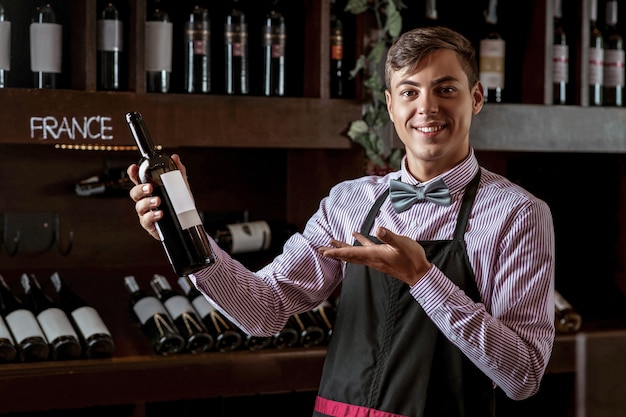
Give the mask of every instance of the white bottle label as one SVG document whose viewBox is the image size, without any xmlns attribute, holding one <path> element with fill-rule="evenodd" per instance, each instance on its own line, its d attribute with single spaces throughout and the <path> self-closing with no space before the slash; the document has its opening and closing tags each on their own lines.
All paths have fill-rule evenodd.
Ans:
<svg viewBox="0 0 626 417">
<path fill-rule="evenodd" d="M 148 296 L 138 301 L 133 307 L 133 309 L 139 321 L 142 325 L 146 323 L 153 315 L 158 314 L 167 316 L 168 314 L 160 300 L 154 297 Z"/>
<path fill-rule="evenodd" d="M 54 23 L 32 23 L 30 26 L 30 44 L 31 70 L 34 72 L 57 73 L 61 73 L 62 53 L 62 25 Z"/>
<path fill-rule="evenodd" d="M 192 306 L 187 298 L 181 295 L 175 295 L 164 301 L 164 304 L 170 316 L 175 319 L 179 317 L 183 314 L 193 310 Z"/>
<path fill-rule="evenodd" d="M 172 72 L 172 56 L 173 34 L 173 25 L 171 22 L 151 21 L 147 21 L 145 25 L 145 67 L 147 71 L 163 71 Z"/>
<path fill-rule="evenodd" d="M 199 317 L 203 318 L 212 313 L 216 308 L 202 295 L 195 298 L 192 302 L 193 308 L 199 313 Z"/>
<path fill-rule="evenodd" d="M 0 317 L 0 339 L 5 339 L 9 340 L 12 344 L 16 344 L 15 343 L 7 325 L 2 317 Z"/>
<path fill-rule="evenodd" d="M 227 226 L 231 234 L 232 240 L 232 244 L 231 253 L 233 254 L 265 250 L 269 248 L 271 241 L 271 231 L 267 222 L 263 221 L 256 221 L 254 222 L 248 222 L 232 224 Z"/>
<path fill-rule="evenodd" d="M 72 311 L 71 315 L 75 322 L 83 337 L 87 339 L 95 334 L 104 334 L 111 335 L 108 329 L 95 309 L 89 306 L 84 306 Z"/>
<path fill-rule="evenodd" d="M 202 222 L 190 192 L 179 170 L 173 170 L 165 173 L 161 175 L 161 180 L 166 190 L 183 231 L 192 227 L 202 225 Z"/>
<path fill-rule="evenodd" d="M 10 63 L 11 41 L 11 22 L 7 21 L 0 21 L 0 69 L 10 71 Z"/>
<path fill-rule="evenodd" d="M 592 85 L 598 84 L 601 85 L 603 84 L 604 62 L 604 50 L 600 48 L 589 48 L 589 84 Z"/>
<path fill-rule="evenodd" d="M 41 312 L 36 316 L 49 342 L 53 341 L 60 336 L 70 336 L 78 337 L 72 325 L 64 311 L 58 308 L 49 308 Z"/>
<path fill-rule="evenodd" d="M 606 49 L 604 53 L 604 86 L 609 87 L 624 86 L 624 65 L 625 55 L 624 50 Z"/>
<path fill-rule="evenodd" d="M 558 311 L 562 311 L 567 309 L 571 309 L 573 308 L 571 304 L 562 296 L 557 292 L 555 291 L 554 295 L 555 299 L 555 304 L 556 308 Z"/>
<path fill-rule="evenodd" d="M 16 310 L 10 313 L 6 317 L 6 322 L 12 331 L 18 345 L 23 342 L 26 338 L 33 337 L 40 337 L 44 340 L 47 340 L 36 318 L 32 312 L 21 308 L 20 310 Z"/>
<path fill-rule="evenodd" d="M 502 39 L 484 39 L 480 41 L 480 80 L 484 87 L 488 89 L 500 87 L 504 90 L 505 59 L 505 41 Z"/>
<path fill-rule="evenodd" d="M 121 20 L 101 19 L 97 21 L 97 51 L 110 51 L 114 52 L 123 50 L 123 23 Z"/>
<path fill-rule="evenodd" d="M 553 47 L 553 62 L 552 75 L 553 83 L 565 82 L 566 84 L 568 81 L 569 51 L 569 49 L 567 45 L 555 44 Z"/>
</svg>

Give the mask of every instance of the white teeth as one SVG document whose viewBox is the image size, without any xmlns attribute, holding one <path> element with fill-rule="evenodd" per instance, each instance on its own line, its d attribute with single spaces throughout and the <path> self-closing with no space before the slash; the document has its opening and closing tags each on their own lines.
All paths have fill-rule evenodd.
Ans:
<svg viewBox="0 0 626 417">
<path fill-rule="evenodd" d="M 434 126 L 430 127 L 421 127 L 417 129 L 425 133 L 431 133 L 437 131 L 441 129 L 441 126 Z"/>
</svg>

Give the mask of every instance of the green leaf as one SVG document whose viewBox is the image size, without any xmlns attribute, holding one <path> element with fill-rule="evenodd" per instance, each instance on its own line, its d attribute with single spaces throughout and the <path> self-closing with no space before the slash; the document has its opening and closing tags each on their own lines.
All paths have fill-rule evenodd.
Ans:
<svg viewBox="0 0 626 417">
<path fill-rule="evenodd" d="M 368 0 L 349 0 L 344 10 L 350 12 L 354 14 L 359 14 L 364 12 L 368 10 Z"/>
<path fill-rule="evenodd" d="M 350 78 L 355 78 L 358 73 L 359 72 L 365 67 L 367 60 L 368 59 L 364 56 L 366 55 L 360 55 L 356 63 L 354 68 L 350 71 Z"/>
</svg>

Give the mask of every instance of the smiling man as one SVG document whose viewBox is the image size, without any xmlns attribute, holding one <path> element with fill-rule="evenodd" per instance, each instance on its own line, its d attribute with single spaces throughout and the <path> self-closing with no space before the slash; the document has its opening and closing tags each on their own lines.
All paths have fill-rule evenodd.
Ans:
<svg viewBox="0 0 626 417">
<path fill-rule="evenodd" d="M 386 65 L 386 93 L 389 115 L 407 151 L 400 171 L 381 176 L 368 176 L 340 183 L 323 199 L 302 233 L 294 234 L 286 243 L 281 254 L 260 271 L 250 272 L 213 242 L 217 263 L 192 275 L 196 286 L 247 333 L 268 337 L 281 329 L 292 314 L 311 310 L 342 285 L 337 317 L 314 410 L 314 416 L 387 417 L 494 417 L 494 387 L 500 387 L 507 396 L 518 401 L 537 393 L 551 352 L 554 336 L 554 231 L 549 206 L 520 187 L 480 166 L 469 141 L 472 118 L 480 112 L 484 101 L 483 88 L 479 81 L 475 52 L 469 41 L 458 33 L 442 27 L 416 29 L 403 34 L 389 50 Z M 161 216 L 158 197 L 151 197 L 151 185 L 137 185 L 130 191 L 142 226 L 158 239 L 154 224 Z M 137 165 L 129 166 L 129 176 L 137 181 Z M 185 167 L 176 156 L 176 162 L 185 176 Z"/>
</svg>

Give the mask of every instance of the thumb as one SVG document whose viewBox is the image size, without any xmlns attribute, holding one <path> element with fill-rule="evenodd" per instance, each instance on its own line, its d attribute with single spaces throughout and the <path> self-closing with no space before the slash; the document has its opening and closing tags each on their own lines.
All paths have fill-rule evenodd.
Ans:
<svg viewBox="0 0 626 417">
<path fill-rule="evenodd" d="M 382 226 L 377 229 L 376 233 L 376 237 L 382 242 L 387 244 L 391 244 L 394 242 L 395 238 L 396 235 L 388 229 Z"/>
</svg>

